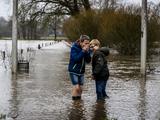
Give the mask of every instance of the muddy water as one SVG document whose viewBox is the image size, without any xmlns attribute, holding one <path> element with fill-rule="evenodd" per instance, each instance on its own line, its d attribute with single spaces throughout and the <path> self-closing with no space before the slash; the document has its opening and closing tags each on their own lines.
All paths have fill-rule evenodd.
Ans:
<svg viewBox="0 0 160 120">
<path fill-rule="evenodd" d="M 22 72 L 17 74 L 16 76 L 10 74 L 10 70 L 6 70 L 1 67 L 0 74 L 0 113 L 7 115 L 6 119 L 9 120 L 114 120 L 158 120 L 160 119 L 160 73 L 152 73 L 147 75 L 146 80 L 142 79 L 139 74 L 139 57 L 121 56 L 116 55 L 109 58 L 109 66 L 111 75 L 108 82 L 107 87 L 107 92 L 110 97 L 104 101 L 100 102 L 96 102 L 95 86 L 94 81 L 90 79 L 91 70 L 91 66 L 87 65 L 86 69 L 85 82 L 82 100 L 78 101 L 72 101 L 70 92 L 72 87 L 68 75 L 67 68 L 69 56 L 69 48 L 55 47 L 45 49 L 39 50 L 35 52 L 35 58 L 31 61 L 29 73 Z M 160 61 L 156 61 L 157 63 Z"/>
</svg>

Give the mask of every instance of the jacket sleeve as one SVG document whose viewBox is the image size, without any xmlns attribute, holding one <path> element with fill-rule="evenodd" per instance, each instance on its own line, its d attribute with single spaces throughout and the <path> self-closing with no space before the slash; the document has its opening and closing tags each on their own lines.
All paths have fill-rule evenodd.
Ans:
<svg viewBox="0 0 160 120">
<path fill-rule="evenodd" d="M 76 62 L 78 62 L 82 60 L 85 54 L 85 52 L 83 50 L 79 52 L 77 52 L 77 51 L 73 46 L 71 49 L 71 59 Z"/>
<path fill-rule="evenodd" d="M 92 72 L 93 72 L 93 76 L 95 76 L 99 74 L 103 68 L 104 62 L 103 57 L 101 55 L 97 55 L 96 57 L 95 55 L 95 61 L 94 59 L 95 63 L 95 66 Z"/>
</svg>

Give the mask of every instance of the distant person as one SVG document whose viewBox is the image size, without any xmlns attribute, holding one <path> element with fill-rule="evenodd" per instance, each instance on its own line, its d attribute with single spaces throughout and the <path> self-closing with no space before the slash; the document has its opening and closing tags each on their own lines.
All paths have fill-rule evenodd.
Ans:
<svg viewBox="0 0 160 120">
<path fill-rule="evenodd" d="M 109 49 L 106 47 L 101 47 L 100 49 L 100 44 L 99 40 L 95 39 L 93 39 L 90 43 L 90 47 L 93 51 L 92 64 L 92 76 L 95 81 L 96 87 L 97 100 L 101 100 L 105 98 L 109 98 L 109 97 L 106 93 L 105 88 L 106 90 L 106 86 L 109 76 L 109 70 L 107 64 L 106 56 L 110 55 L 109 54 Z"/>
<path fill-rule="evenodd" d="M 81 99 L 82 91 L 82 87 L 84 83 L 85 64 L 87 62 L 88 64 L 91 60 L 90 52 L 89 48 L 90 42 L 90 38 L 86 35 L 81 35 L 79 39 L 74 43 L 73 44 L 71 47 L 70 58 L 68 69 L 70 74 L 70 78 L 73 85 L 72 95 L 72 99 L 75 100 Z"/>
</svg>

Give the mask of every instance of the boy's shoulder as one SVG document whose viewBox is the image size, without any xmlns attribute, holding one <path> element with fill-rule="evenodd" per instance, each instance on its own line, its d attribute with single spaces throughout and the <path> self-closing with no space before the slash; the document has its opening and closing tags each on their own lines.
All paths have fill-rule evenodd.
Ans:
<svg viewBox="0 0 160 120">
<path fill-rule="evenodd" d="M 71 47 L 71 49 L 81 50 L 79 49 L 81 49 L 78 43 L 74 42 Z"/>
<path fill-rule="evenodd" d="M 93 56 L 93 59 L 100 58 L 98 57 L 103 57 L 104 56 L 102 52 L 98 50 L 96 51 L 95 52 Z"/>
<path fill-rule="evenodd" d="M 73 43 L 73 45 L 71 47 L 71 52 L 73 50 L 80 51 L 81 49 L 80 45 L 76 44 L 78 43 Z"/>
<path fill-rule="evenodd" d="M 103 54 L 100 50 L 96 50 L 98 51 L 95 51 L 94 55 L 96 56 L 103 55 Z"/>
</svg>

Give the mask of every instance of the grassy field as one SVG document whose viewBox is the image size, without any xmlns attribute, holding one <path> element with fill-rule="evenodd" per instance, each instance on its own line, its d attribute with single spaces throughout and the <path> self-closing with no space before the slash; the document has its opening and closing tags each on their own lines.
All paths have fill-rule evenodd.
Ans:
<svg viewBox="0 0 160 120">
<path fill-rule="evenodd" d="M 39 39 L 46 40 L 55 40 L 54 36 L 51 36 L 47 37 L 42 37 Z M 58 40 L 68 40 L 68 38 L 64 36 L 59 36 L 55 39 Z"/>
<path fill-rule="evenodd" d="M 54 36 L 51 36 L 47 37 L 42 37 L 39 39 L 37 40 L 55 40 Z M 64 36 L 59 36 L 55 39 L 58 40 L 68 40 L 68 38 Z M 9 37 L 1 37 L 0 40 L 11 40 L 13 38 Z M 21 38 L 20 40 L 22 40 Z"/>
</svg>

